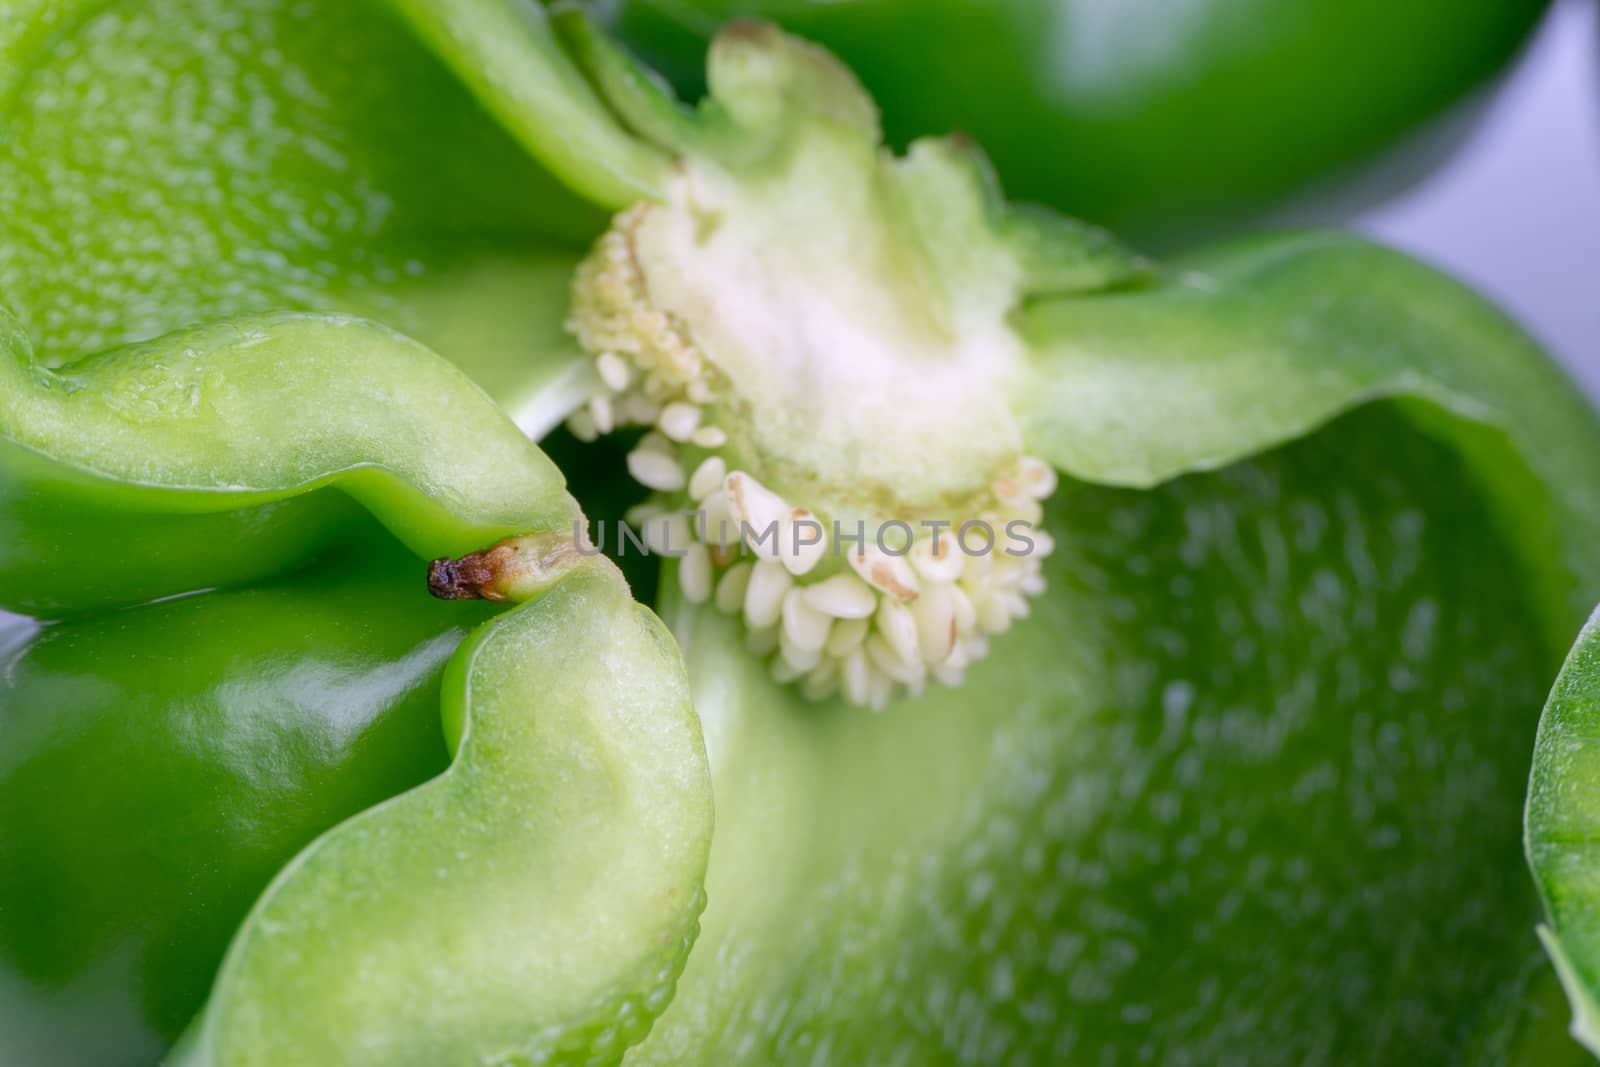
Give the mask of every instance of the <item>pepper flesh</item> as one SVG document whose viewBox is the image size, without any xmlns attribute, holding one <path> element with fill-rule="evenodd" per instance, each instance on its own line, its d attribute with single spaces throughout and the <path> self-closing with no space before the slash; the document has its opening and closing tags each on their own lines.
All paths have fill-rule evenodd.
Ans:
<svg viewBox="0 0 1600 1067">
<path fill-rule="evenodd" d="M 48 1062 L 146 1056 L 205 1004 L 170 1063 L 419 1063 L 513 1055 L 553 1062 L 616 1062 L 665 1006 L 696 930 L 711 817 L 702 743 L 675 646 L 608 561 L 566 553 L 506 594 L 519 605 L 462 638 L 464 614 L 425 598 L 422 559 L 514 531 L 569 531 L 581 518 L 552 464 L 461 372 L 411 340 L 360 319 L 292 314 L 230 320 L 86 358 L 54 372 L 34 363 L 19 329 L 8 334 L 0 412 L 0 466 L 15 494 L 0 500 L 25 550 L 0 560 L 5 604 L 81 610 L 188 593 L 188 597 L 45 626 L 11 661 L 0 706 L 18 744 L 0 791 L 37 798 L 58 745 L 104 760 L 109 739 L 138 736 L 117 774 L 65 799 L 51 826 L 75 825 L 74 847 L 116 838 L 118 786 L 135 791 L 154 821 L 139 833 L 198 835 L 227 860 L 164 853 L 165 863 L 120 862 L 127 899 L 68 898 L 54 922 L 30 921 L 47 886 L 71 886 L 84 857 L 54 846 L 36 808 L 7 808 L 0 948 L 22 981 L 6 984 L 0 1009 L 31 1020 L 6 1038 Z M 120 559 L 155 563 L 129 575 L 43 571 L 27 553 L 64 528 L 81 542 L 114 533 L 116 514 L 163 533 L 122 548 Z M 95 679 L 95 650 L 117 657 L 143 648 L 172 659 L 184 688 L 144 671 L 121 683 L 140 701 L 116 702 Z M 354 502 L 308 512 L 329 525 L 254 562 L 248 550 L 283 532 L 269 521 L 284 508 L 336 492 Z M 397 607 L 430 639 L 394 660 L 395 620 L 343 631 L 362 613 Z M 188 902 L 165 878 L 186 875 L 207 893 L 208 921 L 186 922 Z M 268 626 L 244 641 L 219 632 L 185 644 L 185 625 Z M 292 641 L 271 623 L 284 602 L 312 618 Z M 83 676 L 60 686 L 48 666 L 61 648 Z M 205 592 L 209 585 L 281 580 L 281 591 Z M 443 701 L 432 727 L 417 718 L 416 688 Z M 221 519 L 258 534 L 206 547 Z M 87 995 L 97 1029 L 80 1030 L 68 1005 Z M 376 724 L 363 725 L 362 691 L 376 672 L 392 687 L 365 697 Z M 217 973 L 218 925 L 238 923 Z M 326 627 L 346 642 L 345 656 L 315 643 Z M 328 537 L 345 546 L 331 561 L 316 562 Z M 53 720 L 66 714 L 77 724 L 58 740 Z M 397 576 L 393 557 L 410 549 L 413 562 Z M 196 823 L 188 804 L 212 809 Z"/>
</svg>

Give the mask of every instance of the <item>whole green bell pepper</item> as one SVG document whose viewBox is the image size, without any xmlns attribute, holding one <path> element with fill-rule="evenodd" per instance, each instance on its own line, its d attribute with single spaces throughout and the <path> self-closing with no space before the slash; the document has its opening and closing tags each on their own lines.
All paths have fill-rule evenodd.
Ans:
<svg viewBox="0 0 1600 1067">
<path fill-rule="evenodd" d="M 857 71 L 883 107 L 892 143 L 958 128 L 972 134 L 994 158 L 1012 193 L 1154 239 L 1262 212 L 1293 193 L 1321 187 L 1322 199 L 1351 199 L 1351 183 L 1329 182 L 1352 171 L 1496 76 L 1514 56 L 1547 6 L 1542 0 L 1417 0 L 1402 4 L 1373 0 L 1165 0 L 1153 3 L 1108 3 L 1089 0 L 624 0 L 593 5 L 627 41 L 685 86 L 698 86 L 700 59 L 715 28 L 736 15 L 761 16 L 834 49 Z M 1368 170 L 1364 184 L 1383 189 L 1414 178 L 1462 138 L 1471 123 L 1462 121 Z"/>
<path fill-rule="evenodd" d="M 933 141 L 894 161 L 879 151 L 873 106 L 834 60 L 761 27 L 734 28 L 712 53 L 711 102 L 684 112 L 584 23 L 514 3 L 92 5 L 5 40 L 0 287 L 45 367 L 209 319 L 288 311 L 379 316 L 455 360 L 535 436 L 568 417 L 577 436 L 649 415 L 659 439 L 625 452 L 662 509 L 713 498 L 752 513 L 777 498 L 829 519 L 879 508 L 914 518 L 1012 506 L 1055 545 L 1012 586 L 937 578 L 947 561 L 819 560 L 804 574 L 762 569 L 795 619 L 769 623 L 754 567 L 719 557 L 714 596 L 688 553 L 664 573 L 658 604 L 684 648 L 719 814 L 704 881 L 688 876 L 707 832 L 693 740 L 660 648 L 590 670 L 608 684 L 664 691 L 675 743 L 656 745 L 653 773 L 684 776 L 652 824 L 677 861 L 641 870 L 622 830 L 561 790 L 527 801 L 532 833 L 492 851 L 505 865 L 550 866 L 544 835 L 586 858 L 557 894 L 433 930 L 396 914 L 440 916 L 424 863 L 452 857 L 453 832 L 418 836 L 417 868 L 356 884 L 322 870 L 364 870 L 374 822 L 448 789 L 455 772 L 341 825 L 287 866 L 237 934 L 179 1062 L 454 1062 L 616 1062 L 679 1063 L 1387 1060 L 1420 1050 L 1440 1060 L 1548 1062 L 1569 1053 L 1558 987 L 1531 933 L 1538 906 L 1520 858 L 1518 816 L 1538 695 L 1600 587 L 1595 415 L 1520 331 L 1457 285 L 1392 252 L 1327 233 L 1241 242 L 1156 268 L 1095 230 L 1006 206 L 970 147 Z M 315 429 L 394 429 L 378 458 L 437 456 L 417 435 L 445 434 L 494 475 L 475 483 L 443 460 L 420 497 L 500 515 L 477 526 L 348 486 L 416 556 L 464 554 L 570 513 L 535 484 L 509 491 L 530 450 L 486 413 L 449 404 L 439 369 L 387 333 L 362 359 L 331 343 L 287 347 L 270 366 L 381 384 L 373 409 L 270 403 L 250 442 L 294 441 Z M 87 938 L 70 918 L 3 952 L 5 1017 L 56 1023 L 33 1047 L 65 1048 L 98 1013 L 74 997 L 89 986 L 125 1006 L 164 1000 L 137 1063 L 198 1000 L 226 918 L 185 946 L 187 985 L 69 963 Z M 371 677 L 395 682 L 387 745 L 335 766 L 319 827 L 444 762 L 404 741 L 407 684 L 475 608 L 418 601 L 416 629 L 372 636 Z M 691 914 L 704 886 L 705 924 L 676 988 L 557 1048 L 532 1044 L 602 969 L 679 958 L 642 928 Z M 0 919 L 78 879 L 79 852 L 6 850 L 56 833 L 47 803 L 0 830 Z M 191 564 L 212 582 L 285 598 L 331 588 L 326 572 L 275 565 L 217 535 Z M 336 561 L 367 520 L 336 497 L 329 516 L 284 518 L 285 559 Z M 144 601 L 193 584 L 53 584 L 17 559 L 45 613 Z M 175 340 L 104 396 L 172 414 L 189 392 Z M 250 900 L 281 859 L 225 817 L 216 838 L 241 837 L 240 870 L 207 875 L 216 900 Z M 555 435 L 576 493 L 595 502 L 623 485 L 611 452 Z M 830 620 L 819 656 L 811 603 L 874 604 L 871 636 Z M 591 938 L 547 956 L 508 934 L 552 909 L 550 928 Z M 180 773 L 268 767 L 225 735 Z M 106 946 L 162 924 L 90 898 Z M 672 380 L 652 411 L 643 359 L 678 354 L 701 372 Z M 12 683 L 59 712 L 47 644 Z M 160 900 L 172 862 L 118 872 L 130 898 Z M 300 786 L 243 805 L 276 828 L 299 818 Z M 484 645 L 473 640 L 443 683 L 447 723 Z M 664 913 L 612 901 L 665 881 L 682 888 Z M 111 615 L 182 630 L 186 600 Z M 534 1007 L 483 991 L 519 951 L 531 969 L 510 982 Z M 274 375 L 229 375 L 242 402 L 278 395 Z M 155 567 L 189 528 L 129 541 Z M 272 935 L 283 928 L 324 944 L 272 959 Z M 435 570 L 439 592 L 472 592 L 466 562 Z M 687 475 L 718 458 L 728 470 L 706 497 Z M 960 652 L 927 638 L 929 617 L 954 619 Z M 159 442 L 129 441 L 129 461 L 165 469 Z M 189 704 L 158 685 L 146 700 L 183 722 Z M 214 668 L 213 708 L 249 701 Z M 909 612 L 913 658 L 883 658 Z M 514 775 L 471 793 L 486 804 L 528 783 Z M 42 526 L 17 542 L 44 559 L 57 535 Z M 390 975 L 373 946 L 425 971 Z M 54 984 L 28 978 L 28 959 L 55 963 Z M 505 619 L 562 603 L 554 590 Z M 308 648 L 268 630 L 258 647 Z M 975 612 L 959 623 L 955 584 Z"/>
</svg>

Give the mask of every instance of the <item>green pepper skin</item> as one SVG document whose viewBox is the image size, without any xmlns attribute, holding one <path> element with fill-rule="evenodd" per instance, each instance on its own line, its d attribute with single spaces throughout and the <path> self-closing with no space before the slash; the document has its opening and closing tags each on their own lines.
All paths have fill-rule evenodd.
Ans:
<svg viewBox="0 0 1600 1067">
<path fill-rule="evenodd" d="M 0 507 L 13 539 L 0 552 L 0 606 L 44 616 L 149 599 L 268 576 L 342 535 L 363 504 L 422 558 L 465 552 L 521 530 L 566 528 L 573 517 L 557 471 L 510 422 L 500 419 L 485 395 L 459 371 L 417 343 L 376 324 L 346 317 L 279 314 L 191 328 L 53 370 L 41 367 L 21 330 L 0 331 L 0 482 L 8 491 Z"/>
<path fill-rule="evenodd" d="M 540 434 L 558 419 L 574 348 L 560 330 L 565 285 L 578 248 L 605 216 L 531 161 L 384 4 L 369 0 L 302 8 L 269 0 L 121 4 L 90 0 L 2 0 L 0 18 L 0 302 L 19 320 L 41 364 L 55 368 L 92 353 L 233 316 L 294 310 L 350 313 L 377 319 L 465 365 L 525 429 Z M 580 106 L 569 117 L 574 131 L 600 127 Z M 580 132 L 570 142 L 578 158 L 597 156 Z M 184 90 L 172 92 L 171 71 L 181 71 Z"/>
<path fill-rule="evenodd" d="M 0 705 L 0 987 L 6 987 L 3 1062 L 102 1065 L 149 1063 L 176 1039 L 205 1001 L 219 959 L 257 895 L 293 855 L 332 825 L 440 773 L 448 762 L 437 710 L 443 666 L 469 630 L 489 614 L 482 605 L 432 603 L 418 582 L 415 557 L 380 540 L 376 553 L 342 554 L 298 575 L 259 587 L 176 599 L 44 627 L 6 658 Z"/>
<path fill-rule="evenodd" d="M 0 505 L 24 545 L 72 528 L 76 544 L 117 532 L 107 515 L 131 516 L 150 537 L 126 545 L 132 575 L 42 567 L 27 553 L 0 556 L 0 596 L 21 607 L 35 594 L 75 615 L 45 628 L 11 659 L 0 703 L 8 759 L 0 833 L 0 1017 L 25 1060 L 146 1063 L 183 1031 L 177 1062 L 196 1067 L 266 1063 L 432 1064 L 504 1053 L 614 1063 L 663 1010 L 696 932 L 711 820 L 705 756 L 676 647 L 607 561 L 581 558 L 570 540 L 581 517 L 551 463 L 460 370 L 393 330 L 343 316 L 281 315 L 230 319 L 99 354 L 54 371 L 41 366 L 18 328 L 0 356 L 0 468 L 13 491 Z M 422 560 L 520 532 L 528 533 L 535 565 L 506 597 L 520 604 L 471 629 L 487 612 L 428 598 Z M 346 549 L 324 558 L 299 535 L 285 538 L 258 568 L 237 572 L 263 538 L 207 542 L 222 526 L 308 505 Z M 283 587 L 199 591 L 221 579 L 251 585 L 287 571 Z M 112 611 L 94 609 L 189 592 L 195 595 Z M 440 939 L 460 955 L 456 968 L 439 967 Z M 605 916 L 610 942 L 595 939 L 596 915 Z M 345 503 L 321 512 L 315 502 L 334 493 Z"/>
<path fill-rule="evenodd" d="M 740 14 L 767 18 L 833 49 L 857 71 L 882 107 L 892 143 L 958 128 L 972 135 L 993 157 L 1011 196 L 1049 203 L 1078 216 L 1158 239 L 1180 229 L 1257 211 L 1295 191 L 1366 160 L 1495 75 L 1511 59 L 1547 5 L 1540 0 L 1222 0 L 1110 3 L 1093 0 L 928 0 L 624 0 L 595 6 L 627 42 L 684 86 L 697 86 L 706 39 L 725 21 Z"/>
<path fill-rule="evenodd" d="M 1600 720 L 1600 613 L 1598 609 L 1578 638 L 1550 694 L 1539 727 L 1525 817 L 1527 854 L 1549 922 L 1538 931 L 1559 973 L 1572 1009 L 1572 1035 L 1595 1055 L 1600 1055 L 1600 899 L 1596 892 L 1595 826 L 1600 825 L 1600 773 L 1597 769 L 1596 723 Z"/>
</svg>

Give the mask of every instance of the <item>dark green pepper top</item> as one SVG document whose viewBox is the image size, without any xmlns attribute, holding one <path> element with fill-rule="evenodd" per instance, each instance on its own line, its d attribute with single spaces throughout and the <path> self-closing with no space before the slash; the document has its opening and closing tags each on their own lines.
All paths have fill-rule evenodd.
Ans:
<svg viewBox="0 0 1600 1067">
<path fill-rule="evenodd" d="M 1379 153 L 1488 83 L 1514 58 L 1548 5 L 1540 0 L 1166 0 L 1136 3 L 1064 0 L 625 0 L 593 7 L 623 38 L 685 85 L 699 84 L 701 54 L 715 29 L 734 15 L 765 17 L 835 50 L 857 71 L 883 107 L 893 142 L 954 130 L 969 132 L 991 153 L 1014 196 L 1041 202 L 1169 244 L 1173 236 L 1260 214 L 1298 192 L 1303 205 L 1352 200 L 1353 186 L 1387 190 L 1415 178 L 1462 141 L 1480 107 L 1473 104 L 1398 153 Z M 1346 180 L 1377 156 L 1359 183 Z"/>
</svg>

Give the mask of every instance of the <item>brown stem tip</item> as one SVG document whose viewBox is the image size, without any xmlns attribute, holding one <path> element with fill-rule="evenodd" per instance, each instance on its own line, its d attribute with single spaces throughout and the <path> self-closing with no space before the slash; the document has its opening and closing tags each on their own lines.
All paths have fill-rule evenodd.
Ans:
<svg viewBox="0 0 1600 1067">
<path fill-rule="evenodd" d="M 485 549 L 456 558 L 442 557 L 431 562 L 428 571 L 428 589 L 434 597 L 447 600 L 487 600 L 497 602 L 523 602 L 536 597 L 579 562 L 580 554 L 573 540 L 546 533 L 509 538 Z"/>
<path fill-rule="evenodd" d="M 506 599 L 494 587 L 501 574 L 507 553 L 503 543 L 482 551 L 468 554 L 457 559 L 446 557 L 435 559 L 428 565 L 428 591 L 436 598 L 447 600 L 469 600 L 484 599 L 499 601 Z"/>
</svg>

